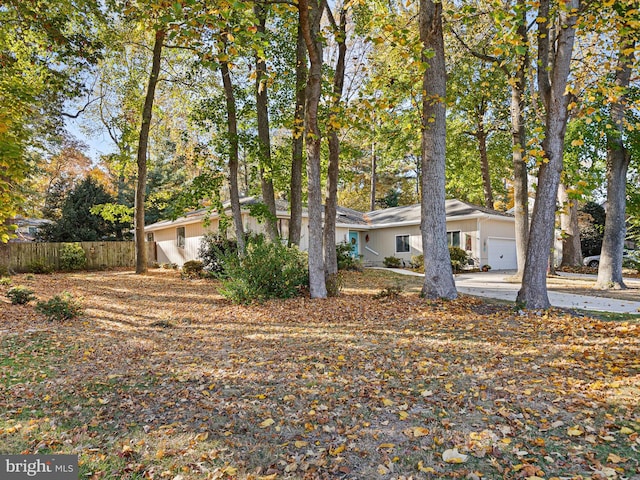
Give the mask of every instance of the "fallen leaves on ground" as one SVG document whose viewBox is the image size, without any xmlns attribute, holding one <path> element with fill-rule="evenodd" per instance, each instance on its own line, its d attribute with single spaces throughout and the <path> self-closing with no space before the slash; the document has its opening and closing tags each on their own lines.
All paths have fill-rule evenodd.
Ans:
<svg viewBox="0 0 640 480">
<path fill-rule="evenodd" d="M 215 281 L 181 280 L 174 272 L 154 271 L 142 276 L 120 271 L 27 277 L 17 275 L 12 283 L 28 285 L 41 300 L 66 290 L 83 299 L 84 317 L 64 323 L 48 323 L 29 306 L 9 305 L 0 286 L 0 453 L 79 453 L 83 478 L 279 479 L 390 478 L 592 478 L 629 478 L 640 473 L 640 343 L 638 322 L 609 322 L 570 316 L 559 311 L 523 313 L 507 306 L 489 305 L 468 296 L 452 302 L 428 302 L 409 292 L 395 299 L 374 299 L 376 289 L 367 288 L 367 274 L 351 274 L 344 280 L 347 287 L 340 298 L 317 300 L 303 298 L 246 306 L 235 306 L 219 297 Z"/>
</svg>

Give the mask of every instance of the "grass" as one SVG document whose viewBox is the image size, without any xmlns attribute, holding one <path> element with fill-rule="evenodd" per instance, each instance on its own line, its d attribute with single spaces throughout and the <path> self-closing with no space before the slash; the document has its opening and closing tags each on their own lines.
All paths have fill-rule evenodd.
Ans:
<svg viewBox="0 0 640 480">
<path fill-rule="evenodd" d="M 235 306 L 218 296 L 215 281 L 181 280 L 177 272 L 157 270 L 143 277 L 127 272 L 63 274 L 19 280 L 43 299 L 65 290 L 83 299 L 84 316 L 72 322 L 51 323 L 35 313 L 33 306 L 13 306 L 3 299 L 0 350 L 0 453 L 74 453 L 80 456 L 81 478 L 237 478 L 348 479 L 435 478 L 614 478 L 631 478 L 640 473 L 637 451 L 640 446 L 640 326 L 623 318 L 573 317 L 557 310 L 535 315 L 518 313 L 511 305 L 489 304 L 468 296 L 452 302 L 428 302 L 418 298 L 421 278 L 394 275 L 385 270 L 346 274 L 342 297 L 325 300 L 294 299 L 251 306 Z M 454 447 L 467 458 L 463 464 L 446 463 L 442 454 Z M 401 295 L 375 298 L 381 291 L 398 287 Z"/>
</svg>

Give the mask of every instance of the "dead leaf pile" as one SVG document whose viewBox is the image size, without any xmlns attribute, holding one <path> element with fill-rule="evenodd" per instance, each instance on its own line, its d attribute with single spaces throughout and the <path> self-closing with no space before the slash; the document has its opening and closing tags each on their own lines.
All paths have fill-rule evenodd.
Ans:
<svg viewBox="0 0 640 480">
<path fill-rule="evenodd" d="M 79 320 L 51 324 L 35 313 L 32 305 L 11 306 L 0 289 L 0 453 L 80 453 L 82 478 L 241 478 L 246 479 L 315 478 L 411 478 L 622 479 L 640 475 L 640 325 L 636 322 L 610 322 L 572 317 L 561 312 L 525 314 L 468 297 L 452 302 L 427 302 L 411 292 L 394 299 L 375 300 L 373 292 L 346 290 L 341 297 L 327 300 L 294 299 L 249 306 L 232 305 L 217 294 L 215 281 L 181 280 L 174 272 L 154 271 L 144 276 L 118 271 L 14 278 L 44 298 L 65 290 L 82 299 L 85 315 Z M 352 278 L 362 285 L 364 272 Z"/>
</svg>

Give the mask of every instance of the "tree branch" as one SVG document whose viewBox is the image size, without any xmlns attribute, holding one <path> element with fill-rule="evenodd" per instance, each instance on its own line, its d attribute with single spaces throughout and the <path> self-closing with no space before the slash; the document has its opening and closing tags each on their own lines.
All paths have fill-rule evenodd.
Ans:
<svg viewBox="0 0 640 480">
<path fill-rule="evenodd" d="M 87 102 L 81 109 L 74 114 L 72 114 L 65 112 L 61 112 L 61 115 L 66 117 L 69 118 L 75 119 L 79 117 L 91 104 L 102 99 L 103 97 L 104 96 L 100 96 L 88 101 Z"/>
<path fill-rule="evenodd" d="M 507 67 L 503 65 L 499 58 L 482 53 L 475 50 L 470 47 L 452 27 L 451 31 L 460 44 L 470 53 L 477 58 L 484 61 L 492 63 L 496 63 L 499 67 L 504 72 L 509 76 L 509 71 Z"/>
</svg>

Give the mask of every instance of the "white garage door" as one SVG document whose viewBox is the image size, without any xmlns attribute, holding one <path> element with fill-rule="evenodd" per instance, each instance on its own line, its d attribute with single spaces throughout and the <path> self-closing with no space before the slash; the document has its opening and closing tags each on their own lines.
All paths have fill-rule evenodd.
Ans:
<svg viewBox="0 0 640 480">
<path fill-rule="evenodd" d="M 515 239 L 488 238 L 487 242 L 488 254 L 488 262 L 493 270 L 513 270 L 517 269 L 517 261 L 516 244 Z"/>
</svg>

